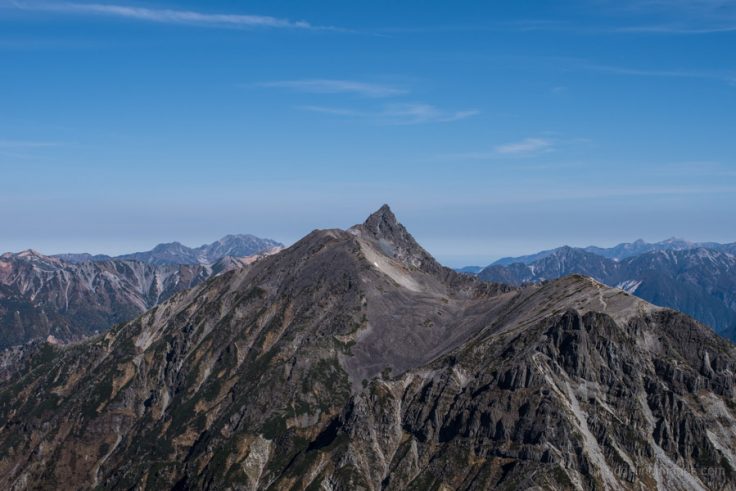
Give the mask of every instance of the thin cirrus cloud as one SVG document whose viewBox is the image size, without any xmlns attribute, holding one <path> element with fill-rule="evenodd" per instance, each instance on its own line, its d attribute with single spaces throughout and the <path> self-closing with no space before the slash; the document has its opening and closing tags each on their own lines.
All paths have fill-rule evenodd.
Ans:
<svg viewBox="0 0 736 491">
<path fill-rule="evenodd" d="M 0 157 L 5 158 L 28 160 L 26 159 L 32 159 L 37 156 L 37 152 L 47 148 L 56 147 L 63 145 L 61 142 L 24 140 L 18 140 L 0 139 Z"/>
<path fill-rule="evenodd" d="M 713 18 L 733 17 L 736 13 L 736 3 L 732 0 L 614 0 L 616 1 L 609 0 L 616 10 L 625 10 L 633 12 L 656 13 L 677 16 L 688 16 L 692 18 L 702 18 L 706 19 Z"/>
<path fill-rule="evenodd" d="M 454 161 L 474 161 L 497 160 L 512 157 L 530 157 L 557 150 L 560 143 L 560 141 L 547 138 L 532 137 L 521 140 L 498 145 L 489 150 L 467 152 L 437 155 L 431 160 Z M 585 141 L 581 139 L 577 139 L 568 143 L 575 143 Z"/>
<path fill-rule="evenodd" d="M 658 25 L 645 25 L 622 27 L 612 29 L 611 32 L 641 34 L 679 34 L 686 35 L 709 34 L 727 33 L 736 31 L 736 24 L 719 24 L 708 26 L 690 26 L 679 24 L 662 24 Z"/>
<path fill-rule="evenodd" d="M 726 33 L 736 31 L 736 2 L 732 0 L 601 0 L 598 6 L 601 11 L 637 18 L 657 16 L 665 21 L 658 24 L 643 24 L 600 29 L 601 31 L 616 33 L 690 35 Z"/>
<path fill-rule="evenodd" d="M 640 23 L 617 25 L 602 24 L 584 25 L 569 22 L 526 20 L 478 25 L 437 26 L 402 28 L 398 27 L 381 29 L 377 32 L 387 35 L 399 33 L 433 33 L 485 31 L 492 32 L 519 32 L 523 33 L 534 32 L 568 33 L 581 35 L 640 34 L 663 35 L 695 35 L 728 33 L 736 31 L 736 20 L 724 18 L 710 20 L 689 19 L 681 21 L 657 24 L 644 24 Z"/>
<path fill-rule="evenodd" d="M 733 83 L 736 81 L 736 72 L 732 72 L 684 70 L 641 69 L 628 67 L 588 64 L 582 67 L 594 71 L 616 75 L 649 77 L 682 78 L 700 79 L 722 81 Z"/>
<path fill-rule="evenodd" d="M 590 72 L 613 76 L 651 78 L 687 79 L 719 82 L 733 85 L 736 81 L 736 69 L 728 67 L 721 67 L 714 69 L 675 68 L 654 66 L 642 67 L 596 63 L 588 59 L 581 58 L 559 57 L 511 57 L 510 59 L 531 66 L 536 64 L 553 69 L 569 71 Z"/>
<path fill-rule="evenodd" d="M 214 27 L 247 28 L 283 28 L 306 29 L 329 29 L 324 27 L 314 26 L 305 21 L 294 21 L 287 19 L 268 16 L 235 14 L 218 14 L 187 10 L 159 9 L 112 4 L 88 3 L 10 2 L 10 6 L 18 9 L 44 12 L 115 17 L 141 21 L 170 24 L 196 25 Z"/>
<path fill-rule="evenodd" d="M 40 148 L 60 146 L 60 142 L 42 141 L 20 140 L 6 140 L 0 139 L 0 149 L 17 149 Z"/>
<path fill-rule="evenodd" d="M 391 86 L 366 82 L 350 80 L 322 79 L 302 79 L 300 80 L 289 80 L 265 82 L 258 84 L 260 87 L 285 89 L 298 92 L 322 94 L 350 94 L 375 98 L 391 97 L 406 94 L 406 90 Z"/>
<path fill-rule="evenodd" d="M 523 156 L 541 153 L 552 150 L 554 143 L 552 140 L 543 138 L 525 138 L 524 140 L 499 145 L 494 148 L 496 154 L 511 156 Z"/>
<path fill-rule="evenodd" d="M 338 116 L 365 119 L 381 125 L 411 125 L 429 123 L 445 123 L 457 121 L 472 117 L 480 113 L 477 109 L 472 109 L 457 111 L 448 111 L 429 104 L 419 103 L 386 104 L 380 109 L 373 111 L 360 111 L 347 108 L 323 106 L 299 106 L 302 110 Z"/>
</svg>

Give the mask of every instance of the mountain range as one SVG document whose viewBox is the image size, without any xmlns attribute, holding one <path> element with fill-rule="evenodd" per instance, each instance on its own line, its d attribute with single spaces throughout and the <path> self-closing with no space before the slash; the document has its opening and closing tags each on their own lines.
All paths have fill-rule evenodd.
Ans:
<svg viewBox="0 0 736 491">
<path fill-rule="evenodd" d="M 487 282 L 441 267 L 412 237 L 385 205 L 361 224 L 346 230 L 316 230 L 281 252 L 223 274 L 173 296 L 135 320 L 76 344 L 62 347 L 39 341 L 0 352 L 0 482 L 5 489 L 99 488 L 236 489 L 482 489 L 613 490 L 736 489 L 736 347 L 686 315 L 650 303 L 581 275 L 516 287 Z"/>
<path fill-rule="evenodd" d="M 105 255 L 94 255 L 87 253 L 73 253 L 61 254 L 53 256 L 68 262 L 78 263 L 93 261 L 108 261 L 112 259 L 125 260 L 133 260 L 155 265 L 212 265 L 224 257 L 241 257 L 252 256 L 269 250 L 283 248 L 283 244 L 273 240 L 261 238 L 247 234 L 228 235 L 217 241 L 193 249 L 178 242 L 164 243 L 158 245 L 149 251 L 125 254 L 113 257 Z"/>
<path fill-rule="evenodd" d="M 654 243 L 648 243 L 641 239 L 628 243 L 621 243 L 615 246 L 608 248 L 593 246 L 575 249 L 590 253 L 610 259 L 620 260 L 650 252 L 661 251 L 677 251 L 700 248 L 704 248 L 732 254 L 736 254 L 736 243 L 730 243 L 724 244 L 712 242 L 693 242 L 674 237 L 666 240 Z M 556 253 L 560 250 L 569 246 L 561 248 L 546 250 L 530 255 L 514 257 L 504 257 L 491 264 L 505 266 L 517 263 L 530 264 Z"/>
<path fill-rule="evenodd" d="M 484 280 L 516 285 L 546 281 L 572 274 L 586 275 L 610 286 L 621 288 L 655 304 L 679 310 L 710 326 L 724 336 L 736 342 L 736 257 L 733 253 L 734 244 L 711 244 L 707 246 L 681 241 L 670 240 L 654 244 L 636 242 L 632 244 L 622 244 L 611 249 L 563 247 L 533 255 L 504 259 L 484 268 L 464 270 Z M 598 253 L 605 250 L 606 256 Z"/>
<path fill-rule="evenodd" d="M 131 320 L 176 293 L 191 288 L 212 277 L 235 268 L 245 267 L 263 255 L 277 252 L 283 246 L 269 239 L 259 239 L 249 235 L 226 237 L 212 244 L 192 250 L 176 243 L 159 245 L 151 251 L 112 258 L 87 254 L 48 256 L 29 250 L 14 254 L 7 253 L 0 256 L 0 349 L 38 339 L 52 339 L 59 342 L 71 342 L 108 329 L 115 324 Z"/>
</svg>

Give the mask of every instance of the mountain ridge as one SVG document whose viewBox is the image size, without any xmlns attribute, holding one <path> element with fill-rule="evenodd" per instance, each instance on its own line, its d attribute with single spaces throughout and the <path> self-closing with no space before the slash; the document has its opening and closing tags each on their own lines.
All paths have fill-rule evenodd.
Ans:
<svg viewBox="0 0 736 491">
<path fill-rule="evenodd" d="M 491 281 L 499 281 L 514 285 L 544 281 L 575 273 L 588 275 L 610 286 L 624 288 L 629 292 L 653 303 L 685 312 L 729 337 L 736 326 L 736 279 L 732 276 L 736 268 L 736 257 L 730 253 L 701 247 L 678 250 L 657 250 L 615 261 L 580 249 L 562 247 L 551 254 L 528 264 L 492 265 L 477 273 L 478 277 Z"/>
<path fill-rule="evenodd" d="M 247 268 L 264 254 L 239 258 L 224 256 L 212 264 L 153 264 L 132 260 L 113 259 L 72 263 L 58 257 L 46 256 L 31 249 L 17 253 L 6 253 L 0 256 L 0 349 L 27 342 L 33 339 L 50 337 L 62 343 L 78 341 L 87 336 L 106 331 L 115 324 L 129 321 L 177 292 L 185 290 L 232 269 Z M 266 254 L 276 252 L 270 249 Z"/>
<path fill-rule="evenodd" d="M 736 485 L 736 348 L 690 318 L 579 275 L 520 288 L 492 284 L 440 267 L 384 209 L 357 228 L 314 231 L 293 245 L 246 268 L 233 270 L 174 296 L 133 321 L 74 346 L 60 347 L 38 342 L 0 353 L 0 480 L 6 488 L 69 486 L 126 489 L 132 486 L 149 488 L 336 489 L 641 489 L 733 489 Z"/>
<path fill-rule="evenodd" d="M 624 242 L 608 248 L 595 246 L 577 247 L 565 245 L 557 248 L 544 250 L 533 254 L 515 257 L 504 257 L 493 262 L 488 266 L 506 266 L 517 263 L 529 264 L 549 256 L 562 249 L 567 248 L 580 250 L 610 259 L 620 260 L 650 252 L 662 250 L 683 250 L 699 248 L 705 248 L 712 249 L 733 254 L 736 253 L 736 243 L 694 242 L 679 238 L 673 237 L 651 244 L 639 238 L 631 243 Z"/>
<path fill-rule="evenodd" d="M 113 259 L 124 260 L 134 260 L 149 264 L 160 265 L 182 264 L 191 265 L 211 265 L 226 256 L 237 257 L 247 257 L 282 248 L 284 245 L 271 239 L 260 238 L 250 234 L 229 234 L 211 243 L 192 248 L 184 245 L 177 241 L 159 244 L 149 251 L 122 254 L 117 256 L 99 255 L 94 255 L 87 253 L 72 253 L 58 254 L 50 256 L 70 262 L 77 263 L 91 261 L 105 261 Z"/>
</svg>

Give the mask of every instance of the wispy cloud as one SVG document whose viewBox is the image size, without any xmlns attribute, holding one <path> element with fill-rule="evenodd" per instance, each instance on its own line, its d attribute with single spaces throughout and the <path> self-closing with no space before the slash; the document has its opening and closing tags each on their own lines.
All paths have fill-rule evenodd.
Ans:
<svg viewBox="0 0 736 491">
<path fill-rule="evenodd" d="M 324 79 L 303 79 L 299 80 L 291 80 L 266 82 L 257 84 L 262 87 L 287 89 L 300 92 L 326 94 L 335 94 L 344 93 L 377 98 L 397 96 L 407 93 L 406 90 L 391 86 L 367 82 L 348 80 Z"/>
<path fill-rule="evenodd" d="M 445 123 L 470 118 L 480 113 L 478 109 L 467 109 L 454 111 L 443 109 L 431 104 L 420 102 L 393 102 L 374 106 L 366 105 L 350 107 L 327 105 L 302 105 L 297 108 L 301 110 L 350 118 L 367 120 L 380 125 L 410 125 L 428 123 Z M 383 98 L 396 97 L 410 93 L 407 89 L 394 86 L 362 81 L 339 79 L 299 79 L 295 80 L 272 81 L 255 84 L 260 87 L 281 88 L 304 93 L 325 94 L 345 94 L 356 95 L 369 98 Z"/>
<path fill-rule="evenodd" d="M 412 124 L 432 122 L 451 122 L 469 118 L 479 114 L 480 110 L 470 109 L 458 111 L 448 111 L 440 109 L 435 106 L 428 104 L 404 103 L 406 104 L 395 104 L 387 106 L 382 113 L 384 117 L 395 121 L 395 124 Z"/>
<path fill-rule="evenodd" d="M 656 34 L 680 34 L 685 35 L 712 34 L 736 32 L 736 24 L 725 25 L 721 24 L 709 26 L 690 26 L 679 24 L 662 24 L 660 25 L 645 25 L 621 27 L 611 29 L 610 32 L 627 33 Z"/>
<path fill-rule="evenodd" d="M 142 21 L 171 24 L 180 24 L 216 27 L 247 28 L 282 28 L 305 29 L 332 29 L 324 27 L 314 26 L 304 20 L 294 21 L 288 19 L 257 15 L 227 14 L 207 13 L 189 10 L 157 9 L 124 5 L 95 3 L 37 2 L 23 2 L 18 1 L 5 4 L 19 9 L 67 14 L 93 15 L 123 18 Z"/>
<path fill-rule="evenodd" d="M 452 161 L 496 161 L 501 162 L 516 158 L 533 157 L 566 149 L 580 148 L 590 145 L 591 141 L 585 138 L 565 138 L 545 136 L 546 137 L 536 136 L 497 145 L 487 150 L 442 154 L 434 156 L 431 160 Z M 578 162 L 569 162 L 563 163 L 557 162 L 550 164 L 550 168 L 556 168 L 582 165 Z"/>
<path fill-rule="evenodd" d="M 0 156 L 6 158 L 20 159 L 25 160 L 32 159 L 38 156 L 39 152 L 43 152 L 43 149 L 62 146 L 64 144 L 60 142 L 48 141 L 20 140 L 0 139 Z"/>
<path fill-rule="evenodd" d="M 366 117 L 368 113 L 345 108 L 323 106 L 313 105 L 304 105 L 302 106 L 298 106 L 298 109 L 306 111 L 319 113 L 328 114 L 339 116 L 356 117 Z"/>
<path fill-rule="evenodd" d="M 687 35 L 727 33 L 736 31 L 736 1 L 732 0 L 602 0 L 601 5 L 605 7 L 605 12 L 637 18 L 656 18 L 662 21 L 656 24 L 643 24 L 609 28 L 609 32 L 626 33 Z"/>
<path fill-rule="evenodd" d="M 537 32 L 566 33 L 587 36 L 621 34 L 682 35 L 698 35 L 736 32 L 736 19 L 721 18 L 712 20 L 696 19 L 687 19 L 683 21 L 662 22 L 658 24 L 644 23 L 637 21 L 612 26 L 607 20 L 603 23 L 582 25 L 569 22 L 529 20 L 523 20 L 512 22 L 500 22 L 482 25 L 438 26 L 432 26 L 417 28 L 385 28 L 377 31 L 383 35 L 389 36 L 397 34 L 464 32 L 498 32 L 502 33 L 513 32 L 518 33 Z"/>
<path fill-rule="evenodd" d="M 544 138 L 525 138 L 524 140 L 499 145 L 494 148 L 496 154 L 510 156 L 526 156 L 551 151 L 553 148 L 554 143 L 552 140 Z"/>
<path fill-rule="evenodd" d="M 705 177 L 736 177 L 736 169 L 729 165 L 725 165 L 721 162 L 704 160 L 705 161 L 696 161 L 674 162 L 663 164 L 651 164 L 641 165 L 642 169 L 647 169 L 651 174 L 665 176 L 670 176 Z"/>
<path fill-rule="evenodd" d="M 593 64 L 583 64 L 582 67 L 589 70 L 608 73 L 618 75 L 623 75 L 649 77 L 680 78 L 688 78 L 718 80 L 732 83 L 736 82 L 736 72 L 709 71 L 703 70 L 677 70 L 655 69 L 644 69 L 629 67 L 616 66 Z"/>
<path fill-rule="evenodd" d="M 652 13 L 673 15 L 687 15 L 696 18 L 717 18 L 730 17 L 736 15 L 736 1 L 732 0 L 609 0 L 608 2 L 614 9 L 642 13 Z"/>
<path fill-rule="evenodd" d="M 62 144 L 58 142 L 42 141 L 16 140 L 6 140 L 0 139 L 0 148 L 5 149 L 28 149 L 35 148 L 56 147 Z"/>
<path fill-rule="evenodd" d="M 409 125 L 429 123 L 444 123 L 457 121 L 473 117 L 481 112 L 475 109 L 470 109 L 458 111 L 448 111 L 429 104 L 419 103 L 403 103 L 399 104 L 388 104 L 375 111 L 363 111 L 340 107 L 320 106 L 299 106 L 303 110 L 339 116 L 366 119 L 382 125 Z"/>
<path fill-rule="evenodd" d="M 696 79 L 723 82 L 730 84 L 736 84 L 736 68 L 720 68 L 708 69 L 698 68 L 660 67 L 653 65 L 642 67 L 600 63 L 589 59 L 569 57 L 512 57 L 503 57 L 502 59 L 528 66 L 537 66 L 547 69 L 568 72 L 574 71 L 583 72 L 593 72 L 621 76 L 684 79 Z"/>
</svg>

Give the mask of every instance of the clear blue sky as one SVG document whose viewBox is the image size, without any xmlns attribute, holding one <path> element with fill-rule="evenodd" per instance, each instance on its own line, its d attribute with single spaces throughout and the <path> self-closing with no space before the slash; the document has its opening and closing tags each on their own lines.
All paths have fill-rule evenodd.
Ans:
<svg viewBox="0 0 736 491">
<path fill-rule="evenodd" d="M 516 255 L 558 245 L 607 245 L 639 238 L 655 241 L 674 235 L 696 240 L 736 241 L 736 0 L 653 0 L 510 2 L 398 0 L 343 1 L 175 1 L 107 3 L 0 0 L 0 204 L 4 209 L 0 249 L 116 253 L 147 249 L 159 242 L 177 240 L 195 246 L 229 233 L 253 233 L 290 243 L 315 228 L 350 226 L 387 201 L 419 241 L 447 265 L 484 264 L 502 255 Z"/>
</svg>

